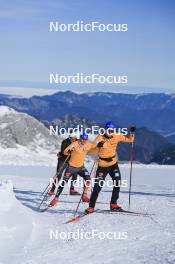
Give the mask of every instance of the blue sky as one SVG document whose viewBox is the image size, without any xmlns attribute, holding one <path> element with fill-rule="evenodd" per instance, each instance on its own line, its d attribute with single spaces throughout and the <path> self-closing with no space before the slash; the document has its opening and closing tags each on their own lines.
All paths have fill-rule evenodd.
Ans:
<svg viewBox="0 0 175 264">
<path fill-rule="evenodd" d="M 49 73 L 52 72 L 63 74 L 73 74 L 79 72 L 89 73 L 114 74 L 127 74 L 129 81 L 128 87 L 144 87 L 148 90 L 152 88 L 154 92 L 162 90 L 175 92 L 175 36 L 174 32 L 175 26 L 175 20 L 174 16 L 175 8 L 175 1 L 171 0 L 105 0 L 91 0 L 85 1 L 81 0 L 47 0 L 43 1 L 37 0 L 16 0 L 6 1 L 0 0 L 0 30 L 1 34 L 0 49 L 0 85 L 7 83 L 13 87 L 14 79 L 16 84 L 25 86 L 26 82 L 30 87 L 30 83 L 34 86 L 40 84 L 49 88 L 52 88 L 49 82 Z M 127 23 L 129 29 L 127 33 L 103 32 L 102 33 L 96 32 L 89 33 L 81 32 L 55 32 L 53 33 L 49 32 L 49 21 L 58 21 L 64 23 L 74 23 L 78 20 L 83 20 L 84 22 L 97 21 L 104 23 Z"/>
</svg>

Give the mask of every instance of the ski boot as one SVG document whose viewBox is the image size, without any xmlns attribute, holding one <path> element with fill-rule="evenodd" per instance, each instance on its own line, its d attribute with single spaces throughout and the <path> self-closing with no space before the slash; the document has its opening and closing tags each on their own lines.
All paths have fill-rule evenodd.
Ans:
<svg viewBox="0 0 175 264">
<path fill-rule="evenodd" d="M 82 197 L 82 201 L 88 203 L 90 202 L 90 198 L 87 196 L 83 195 Z"/>
<path fill-rule="evenodd" d="M 85 211 L 86 214 L 89 214 L 94 212 L 94 208 L 90 207 L 88 207 Z"/>
<path fill-rule="evenodd" d="M 51 189 L 47 194 L 50 196 L 54 195 L 55 194 Z"/>
<path fill-rule="evenodd" d="M 113 211 L 121 211 L 122 210 L 121 206 L 116 203 L 111 203 L 110 206 L 110 210 Z"/>
<path fill-rule="evenodd" d="M 55 206 L 58 202 L 58 197 L 55 197 L 50 203 L 51 208 L 52 207 Z"/>
<path fill-rule="evenodd" d="M 80 193 L 74 188 L 70 188 L 70 195 L 80 195 Z"/>
</svg>

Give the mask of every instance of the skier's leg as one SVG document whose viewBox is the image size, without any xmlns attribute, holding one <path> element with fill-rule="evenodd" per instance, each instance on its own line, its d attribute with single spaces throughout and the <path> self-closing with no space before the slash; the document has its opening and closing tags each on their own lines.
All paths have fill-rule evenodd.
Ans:
<svg viewBox="0 0 175 264">
<path fill-rule="evenodd" d="M 68 167 L 65 172 L 63 177 L 63 181 L 62 179 L 61 183 L 58 188 L 56 195 L 56 197 L 59 197 L 63 190 L 65 185 L 68 181 L 70 178 L 72 174 L 72 172 L 70 168 L 71 167 Z"/>
<path fill-rule="evenodd" d="M 99 194 L 104 184 L 105 179 L 108 172 L 108 170 L 107 169 L 102 167 L 98 167 L 97 170 L 96 174 L 95 183 L 90 199 L 89 207 L 92 208 L 94 208 Z"/>
<path fill-rule="evenodd" d="M 57 204 L 59 197 L 61 194 L 63 190 L 65 185 L 68 181 L 70 178 L 72 174 L 72 171 L 70 166 L 69 165 L 64 174 L 63 180 L 62 180 L 60 185 L 59 186 L 57 190 L 57 192 L 54 199 L 50 202 L 50 206 L 55 206 Z"/>
<path fill-rule="evenodd" d="M 62 159 L 59 163 L 59 166 L 57 172 L 57 176 L 58 182 L 59 182 L 62 176 L 64 170 L 67 169 L 68 165 L 69 164 L 64 161 Z"/>
<path fill-rule="evenodd" d="M 79 176 L 77 174 L 73 174 L 72 176 L 71 183 L 71 187 L 69 188 L 74 189 L 74 184 L 75 184 L 77 180 L 77 176 Z"/>
<path fill-rule="evenodd" d="M 72 176 L 70 190 L 70 195 L 80 195 L 80 194 L 75 188 L 75 184 L 77 180 L 77 175 L 78 177 L 77 173 L 73 174 Z"/>
<path fill-rule="evenodd" d="M 84 167 L 80 169 L 78 173 L 84 180 L 85 181 L 84 186 L 84 188 L 82 196 L 82 201 L 85 202 L 89 202 L 90 198 L 89 200 L 88 194 L 90 183 L 90 176 L 88 170 Z"/>
<path fill-rule="evenodd" d="M 50 194 L 53 194 L 62 176 L 63 171 L 67 168 L 68 164 L 61 160 L 58 160 L 57 169 L 57 173 L 53 183 L 52 184 L 51 191 L 50 189 Z"/>
<path fill-rule="evenodd" d="M 111 168 L 109 173 L 113 181 L 113 189 L 111 198 L 111 202 L 110 203 L 112 208 L 112 204 L 114 208 L 115 206 L 116 208 L 117 201 L 119 197 L 120 188 L 121 174 L 117 163 L 115 164 L 111 167 Z"/>
</svg>

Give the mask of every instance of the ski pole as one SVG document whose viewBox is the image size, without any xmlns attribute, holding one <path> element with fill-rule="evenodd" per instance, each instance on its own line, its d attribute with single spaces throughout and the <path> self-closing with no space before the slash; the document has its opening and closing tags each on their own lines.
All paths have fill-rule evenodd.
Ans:
<svg viewBox="0 0 175 264">
<path fill-rule="evenodd" d="M 83 194 L 82 194 L 78 203 L 76 210 L 74 212 L 74 216 L 73 214 L 74 218 L 77 212 L 82 199 Z"/>
<path fill-rule="evenodd" d="M 65 165 L 65 164 L 70 157 L 71 154 L 68 154 L 68 155 L 64 161 L 62 165 L 59 169 L 57 173 L 56 171 L 55 177 L 54 175 L 53 180 L 55 179 L 58 174 L 60 174 L 60 173 L 64 167 Z M 49 184 L 50 186 L 50 183 Z"/>
<path fill-rule="evenodd" d="M 74 218 L 78 210 L 79 206 L 82 200 L 83 194 L 82 192 L 82 194 L 79 201 L 76 209 L 74 213 Z M 90 177 L 91 179 L 91 175 L 95 167 L 96 163 L 96 162 L 95 160 L 90 173 Z"/>
<path fill-rule="evenodd" d="M 50 183 L 49 183 L 40 197 L 41 198 L 44 194 L 44 196 L 40 203 L 38 207 L 39 210 L 41 206 L 45 200 L 47 196 L 48 190 L 46 193 L 46 189 L 47 191 L 50 185 Z M 54 180 L 55 179 L 58 173 L 59 174 L 60 173 L 64 166 L 66 162 L 70 156 L 70 154 L 69 154 L 62 165 L 57 173 L 57 174 L 56 173 L 52 179 Z"/>
<path fill-rule="evenodd" d="M 57 173 L 52 177 L 53 181 L 54 181 L 58 173 L 59 174 L 60 173 L 68 159 L 69 159 L 70 155 L 71 154 L 69 154 L 62 165 Z M 40 197 L 41 198 L 47 190 L 49 188 L 50 184 L 50 182 L 49 182 L 45 189 L 42 193 Z M 41 203 L 42 205 L 43 200 Z"/>
<path fill-rule="evenodd" d="M 96 173 L 98 161 L 96 161 L 93 169 L 92 172 L 91 180 L 95 177 L 93 177 Z M 93 188 L 92 183 L 91 185 L 91 194 L 93 190 Z"/>
<path fill-rule="evenodd" d="M 134 142 L 132 142 L 131 148 L 130 159 L 131 165 L 130 169 L 130 173 L 129 182 L 130 180 L 129 185 L 129 207 L 128 207 L 130 210 L 131 198 L 131 193 L 132 179 L 132 175 L 133 161 L 133 156 Z"/>
</svg>

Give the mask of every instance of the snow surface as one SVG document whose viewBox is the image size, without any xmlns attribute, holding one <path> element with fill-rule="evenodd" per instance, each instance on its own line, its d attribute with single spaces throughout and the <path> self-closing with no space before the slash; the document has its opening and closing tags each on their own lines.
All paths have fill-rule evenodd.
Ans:
<svg viewBox="0 0 175 264">
<path fill-rule="evenodd" d="M 0 117 L 4 117 L 6 115 L 17 114 L 17 112 L 13 109 L 9 107 L 5 106 L 0 106 Z"/>
<path fill-rule="evenodd" d="M 0 165 L 19 165 L 23 166 L 30 165 L 34 166 L 36 165 L 53 166 L 57 162 L 57 158 L 56 153 L 57 153 L 57 149 L 56 149 L 51 153 L 50 149 L 45 149 L 40 147 L 36 145 L 33 147 L 33 146 L 29 144 L 27 148 L 18 144 L 17 148 L 9 148 L 5 149 L 0 147 Z M 32 151 L 32 147 L 34 148 L 34 151 Z"/>
<path fill-rule="evenodd" d="M 14 109 L 4 106 L 0 106 L 0 141 L 0 165 L 4 164 L 23 165 L 35 165 L 33 164 L 42 165 L 51 165 L 55 164 L 56 154 L 62 138 L 49 135 L 49 130 L 40 122 L 27 114 L 15 111 Z"/>
<path fill-rule="evenodd" d="M 148 166 L 134 165 L 133 172 L 133 184 L 131 200 L 131 209 L 135 211 L 148 212 L 153 214 L 152 218 L 137 216 L 116 215 L 95 213 L 86 217 L 75 223 L 68 224 L 64 224 L 66 220 L 70 219 L 77 205 L 79 197 L 72 197 L 68 195 L 68 187 L 66 187 L 57 206 L 44 213 L 37 212 L 38 201 L 42 191 L 48 183 L 48 178 L 55 174 L 55 167 L 3 166 L 0 167 L 1 182 L 0 191 L 0 264 L 51 264 L 55 263 L 68 264 L 76 263 L 99 264 L 113 264 L 117 263 L 126 264 L 137 264 L 148 263 L 171 264 L 175 263 L 175 166 Z M 50 239 L 50 230 L 61 232 L 82 232 L 96 230 L 100 232 L 127 232 L 127 239 L 113 240 L 96 238 L 91 240 L 85 239 Z M 100 194 L 96 208 L 104 209 L 108 209 L 111 192 L 110 188 L 105 187 Z M 120 196 L 120 204 L 126 209 L 128 205 L 128 188 L 122 188 Z M 121 165 L 122 179 L 128 179 L 129 171 L 129 165 Z M 80 204 L 79 213 L 84 211 L 88 204 Z"/>
</svg>

